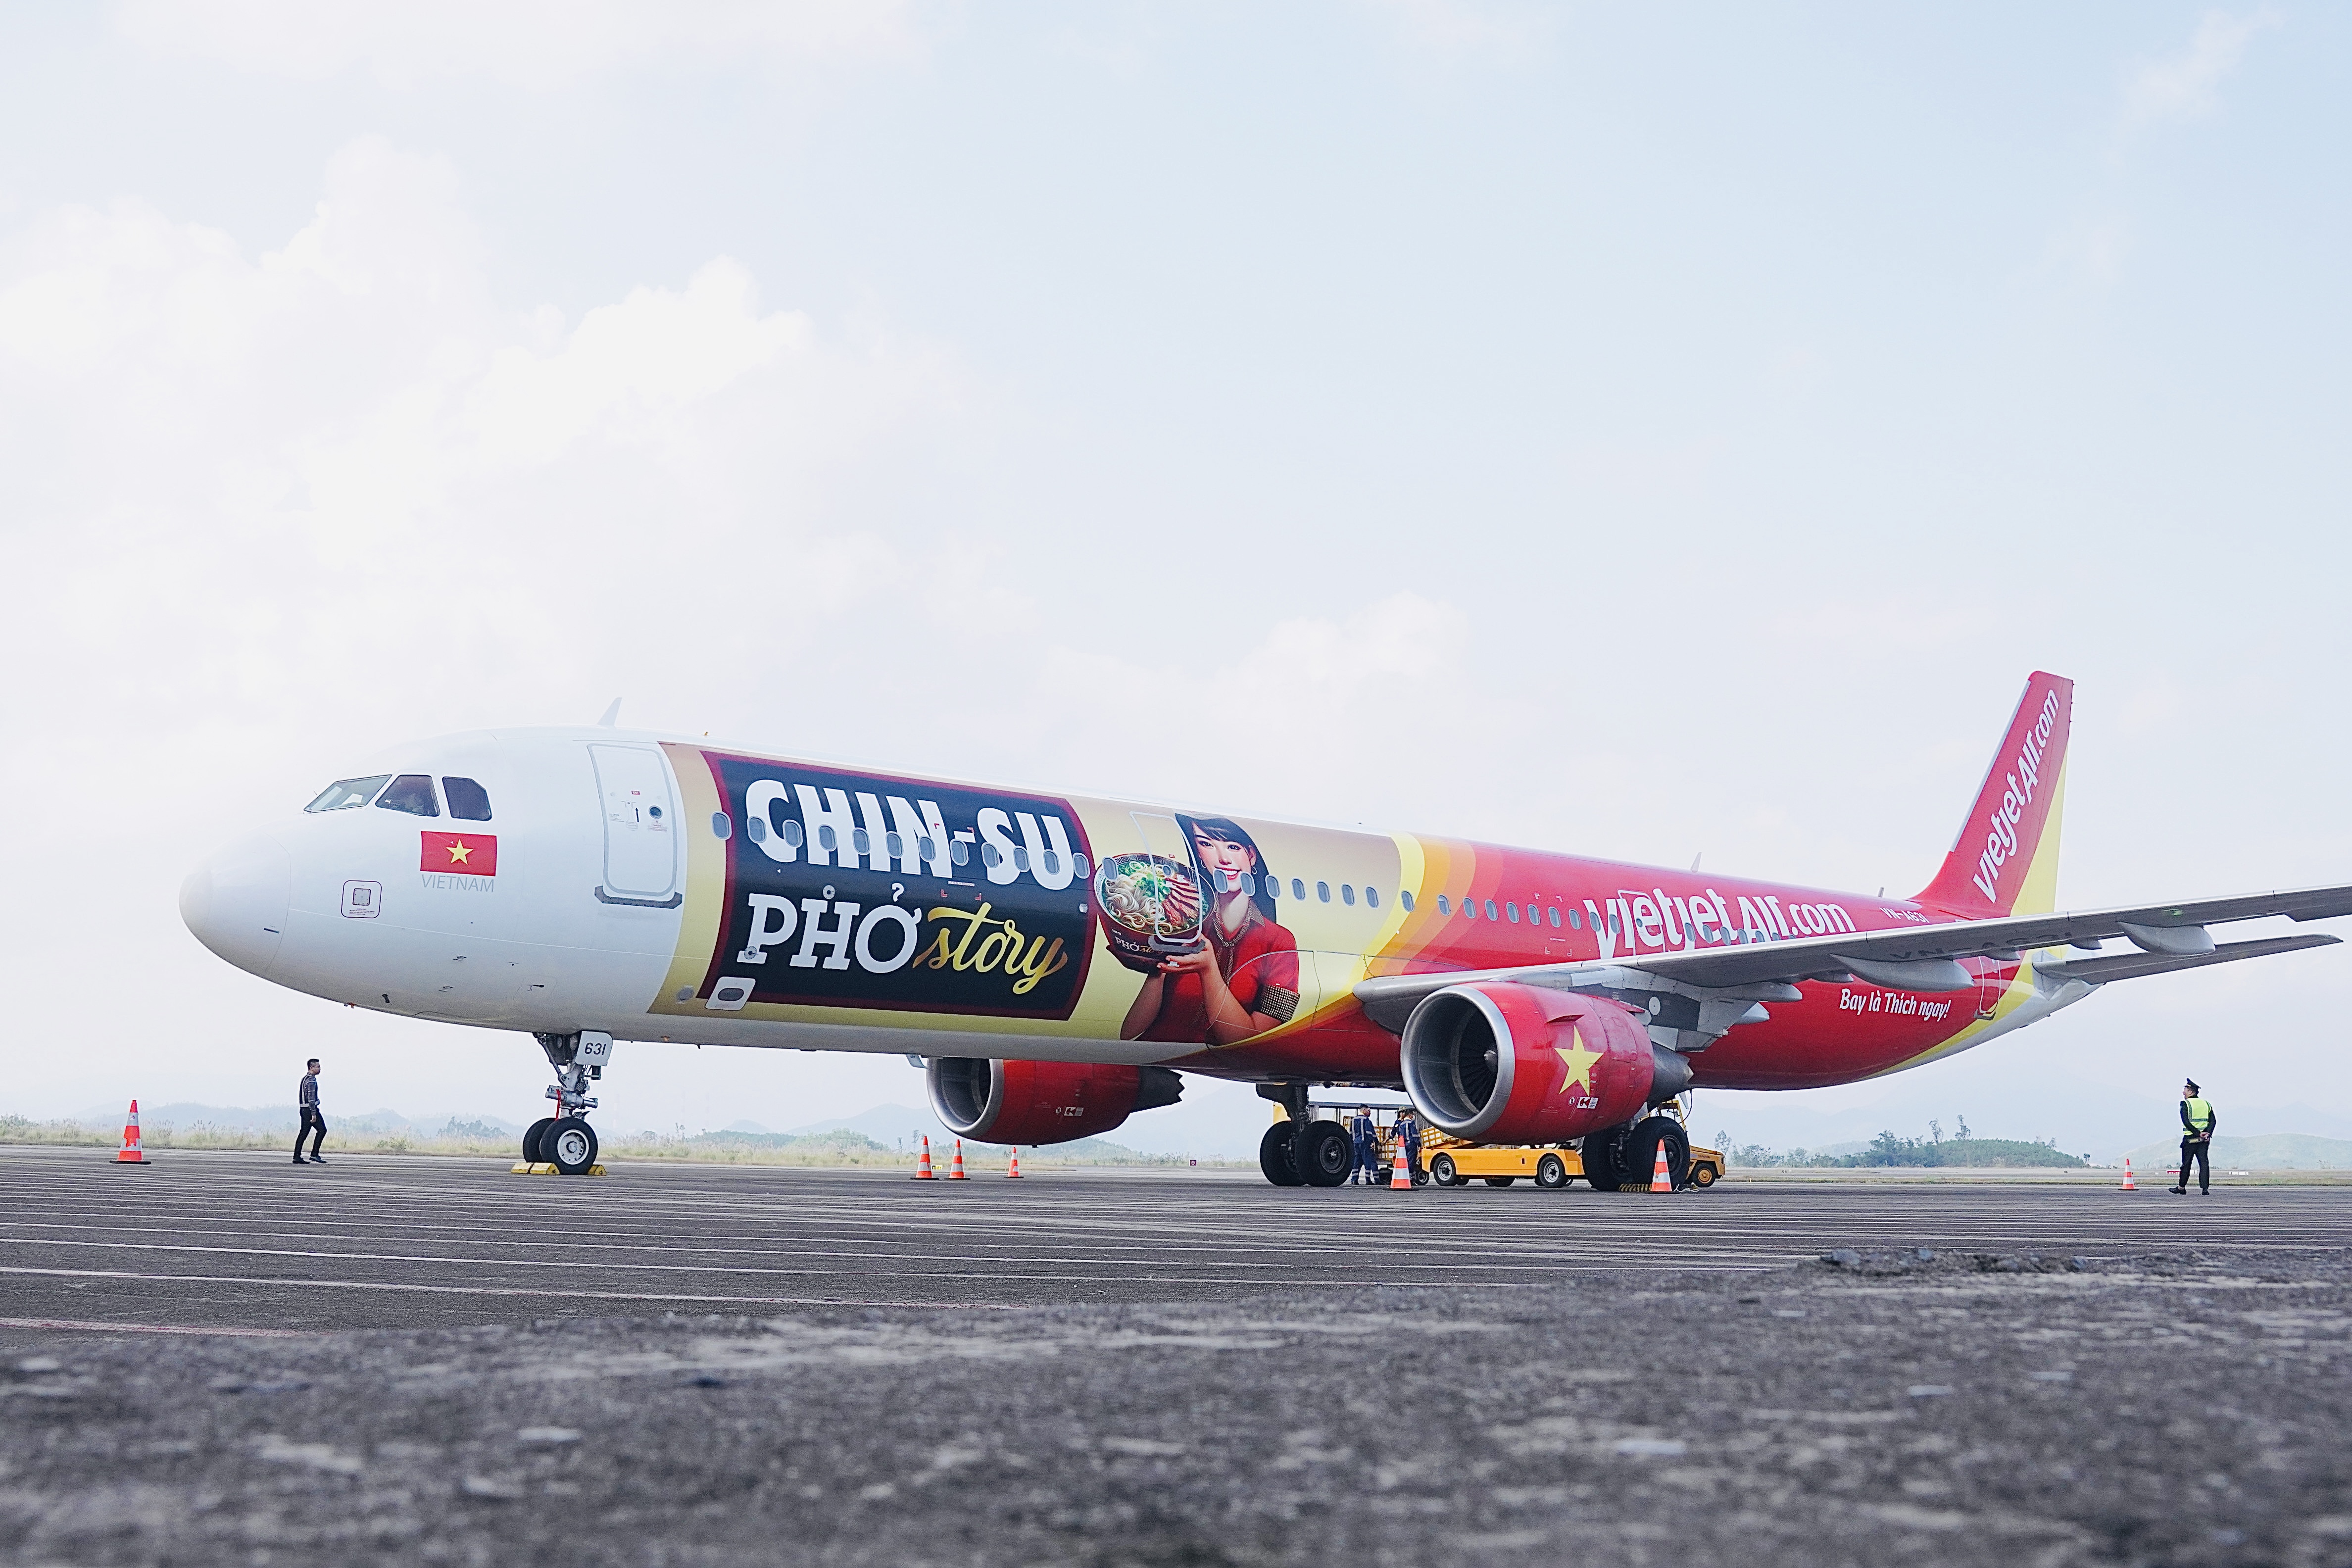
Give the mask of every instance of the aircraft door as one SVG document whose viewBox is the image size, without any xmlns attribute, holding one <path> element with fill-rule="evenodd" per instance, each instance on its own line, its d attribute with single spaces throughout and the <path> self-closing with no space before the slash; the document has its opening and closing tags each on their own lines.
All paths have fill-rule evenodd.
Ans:
<svg viewBox="0 0 2352 1568">
<path fill-rule="evenodd" d="M 659 752 L 651 747 L 593 743 L 589 747 L 597 779 L 604 828 L 604 877 L 596 895 L 602 902 L 667 909 L 679 906 L 677 819 L 667 770 Z"/>
</svg>

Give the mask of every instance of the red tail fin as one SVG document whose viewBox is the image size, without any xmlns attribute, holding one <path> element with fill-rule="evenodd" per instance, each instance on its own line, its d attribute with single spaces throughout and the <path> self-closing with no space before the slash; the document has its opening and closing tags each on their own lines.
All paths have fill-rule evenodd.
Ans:
<svg viewBox="0 0 2352 1568">
<path fill-rule="evenodd" d="M 1917 901 L 1966 919 L 2049 912 L 2054 904 L 2066 752 L 2070 730 L 2073 681 L 2043 672 L 2033 673 L 1978 795 L 1937 876 L 1917 897 Z"/>
</svg>

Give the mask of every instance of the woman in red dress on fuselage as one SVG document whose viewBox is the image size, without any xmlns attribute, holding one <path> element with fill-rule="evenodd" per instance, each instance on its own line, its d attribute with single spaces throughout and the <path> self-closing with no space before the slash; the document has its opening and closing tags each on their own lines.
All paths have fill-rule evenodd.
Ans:
<svg viewBox="0 0 2352 1568">
<path fill-rule="evenodd" d="M 1217 1045 L 1234 1044 L 1288 1022 L 1299 1000 L 1297 940 L 1274 919 L 1275 900 L 1259 850 L 1245 830 L 1227 819 L 1179 817 L 1191 837 L 1202 884 L 1210 890 L 1212 907 L 1202 925 L 1205 942 L 1196 951 L 1170 955 L 1155 965 L 1121 956 L 1121 961 L 1149 975 L 1122 1023 L 1121 1038 Z"/>
</svg>

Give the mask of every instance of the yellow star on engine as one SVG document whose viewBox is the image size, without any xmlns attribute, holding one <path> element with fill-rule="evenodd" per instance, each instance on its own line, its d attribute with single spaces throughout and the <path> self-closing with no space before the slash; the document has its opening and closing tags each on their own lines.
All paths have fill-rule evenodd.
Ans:
<svg viewBox="0 0 2352 1568">
<path fill-rule="evenodd" d="M 1564 1064 L 1565 1073 L 1559 1089 L 1564 1094 L 1571 1085 L 1580 1085 L 1588 1095 L 1593 1091 L 1591 1078 L 1591 1068 L 1601 1058 L 1601 1053 L 1584 1049 L 1580 1031 L 1572 1027 L 1570 1047 L 1554 1047 Z"/>
<path fill-rule="evenodd" d="M 461 864 L 468 861 L 472 849 L 460 839 L 454 841 L 446 847 L 452 862 Z"/>
</svg>

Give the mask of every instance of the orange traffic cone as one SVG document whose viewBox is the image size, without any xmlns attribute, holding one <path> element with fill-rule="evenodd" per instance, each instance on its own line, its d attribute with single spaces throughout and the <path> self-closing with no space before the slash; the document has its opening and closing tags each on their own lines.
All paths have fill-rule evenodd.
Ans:
<svg viewBox="0 0 2352 1568">
<path fill-rule="evenodd" d="M 138 1105 L 134 1099 L 130 1103 L 126 1125 L 124 1129 L 122 1145 L 112 1162 L 121 1164 L 147 1164 L 142 1145 Z"/>
<path fill-rule="evenodd" d="M 912 1179 L 922 1180 L 935 1180 L 928 1135 L 922 1135 L 918 1164 Z"/>
<path fill-rule="evenodd" d="M 2119 1190 L 2126 1192 L 2137 1191 L 2131 1167 L 2130 1158 L 2126 1156 L 2125 1160 L 2124 1176 Z"/>
<path fill-rule="evenodd" d="M 947 1179 L 954 1181 L 969 1180 L 965 1169 L 961 1139 L 956 1139 L 955 1149 L 951 1168 Z"/>
<path fill-rule="evenodd" d="M 1022 1179 L 1018 1158 L 1017 1146 L 1012 1150 L 1009 1168 L 1007 1173 L 1008 1179 Z"/>
<path fill-rule="evenodd" d="M 1411 1190 L 1412 1185 L 1411 1170 L 1408 1164 L 1406 1150 L 1403 1141 L 1401 1137 L 1397 1142 L 1396 1151 L 1392 1164 L 1390 1186 L 1391 1190 Z"/>
<path fill-rule="evenodd" d="M 1670 1192 L 1675 1189 L 1666 1148 L 1662 1139 L 1656 1147 L 1653 1177 L 1649 1190 L 1653 1192 Z"/>
</svg>

